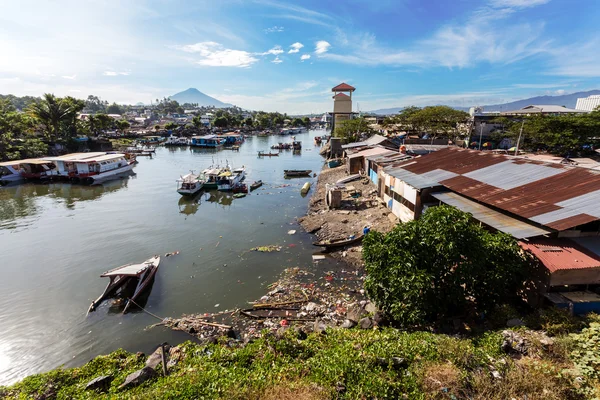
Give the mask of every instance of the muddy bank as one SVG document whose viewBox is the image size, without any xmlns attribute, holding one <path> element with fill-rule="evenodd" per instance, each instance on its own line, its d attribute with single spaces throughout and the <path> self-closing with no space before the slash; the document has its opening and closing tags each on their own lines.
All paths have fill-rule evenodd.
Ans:
<svg viewBox="0 0 600 400">
<path fill-rule="evenodd" d="M 299 219 L 300 224 L 308 232 L 313 233 L 321 240 L 328 240 L 346 238 L 352 235 L 361 235 L 364 227 L 368 226 L 373 230 L 384 232 L 391 230 L 396 223 L 396 218 L 383 203 L 376 196 L 376 186 L 367 178 L 363 178 L 347 183 L 346 188 L 342 193 L 342 206 L 338 209 L 329 209 L 326 203 L 326 184 L 333 184 L 338 180 L 347 176 L 344 165 L 334 168 L 329 168 L 325 165 L 319 176 L 315 191 L 311 198 L 307 215 Z M 329 253 L 332 257 L 343 260 L 355 266 L 362 266 L 362 247 L 358 245 L 340 249 Z M 357 198 L 352 197 L 351 193 L 359 193 Z"/>
</svg>

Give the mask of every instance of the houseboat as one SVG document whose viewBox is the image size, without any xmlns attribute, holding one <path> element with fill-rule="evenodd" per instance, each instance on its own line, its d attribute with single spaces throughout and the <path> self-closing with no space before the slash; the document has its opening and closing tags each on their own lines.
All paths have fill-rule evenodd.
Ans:
<svg viewBox="0 0 600 400">
<path fill-rule="evenodd" d="M 55 157 L 50 157 L 42 158 L 46 161 L 52 162 L 55 166 L 55 175 L 60 178 L 76 180 L 77 176 L 77 168 L 75 164 L 76 161 L 82 161 L 88 159 L 92 159 L 106 155 L 106 152 L 89 152 L 85 153 L 73 153 Z"/>
<path fill-rule="evenodd" d="M 189 140 L 185 137 L 170 136 L 165 142 L 164 145 L 167 146 L 186 146 L 189 144 Z"/>
<path fill-rule="evenodd" d="M 178 185 L 177 192 L 183 196 L 192 196 L 196 194 L 203 188 L 204 184 L 204 175 L 197 175 L 192 172 L 184 176 L 177 180 Z"/>
<path fill-rule="evenodd" d="M 6 162 L 0 163 L 0 186 L 2 186 L 21 181 L 25 178 L 21 176 L 19 164 L 19 161 L 10 161 Z"/>
<path fill-rule="evenodd" d="M 43 180 L 48 179 L 57 175 L 56 168 L 55 164 L 51 161 L 46 160 L 42 159 L 28 159 L 24 160 L 19 160 L 19 170 L 22 177 L 26 179 L 37 180 Z"/>
<path fill-rule="evenodd" d="M 233 187 L 239 184 L 245 177 L 245 169 L 244 167 L 233 170 L 234 171 L 227 170 L 221 173 L 218 177 L 217 187 L 219 191 L 232 191 Z"/>
<path fill-rule="evenodd" d="M 217 148 L 222 147 L 225 143 L 225 139 L 217 137 L 216 135 L 208 135 L 204 136 L 192 136 L 190 143 L 191 146 L 209 148 Z"/>
<path fill-rule="evenodd" d="M 104 181 L 117 178 L 119 174 L 131 171 L 135 161 L 128 161 L 124 154 L 106 154 L 96 157 L 88 158 L 74 161 L 75 169 L 69 175 L 73 181 L 77 181 L 88 184 L 93 184 L 100 183 Z"/>
</svg>

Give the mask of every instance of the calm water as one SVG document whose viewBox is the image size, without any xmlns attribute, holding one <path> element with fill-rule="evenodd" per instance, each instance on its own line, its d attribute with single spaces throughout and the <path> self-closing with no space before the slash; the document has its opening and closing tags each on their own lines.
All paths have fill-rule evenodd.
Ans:
<svg viewBox="0 0 600 400">
<path fill-rule="evenodd" d="M 178 316 L 184 313 L 213 312 L 240 306 L 264 294 L 266 284 L 271 283 L 286 267 L 311 265 L 311 237 L 303 232 L 294 219 L 305 214 L 309 197 L 300 196 L 300 188 L 307 181 L 315 182 L 314 178 L 283 179 L 283 169 L 309 169 L 318 172 L 324 163 L 311 139 L 324 131 L 316 131 L 295 136 L 305 145 L 300 156 L 286 150 L 280 157 L 258 158 L 256 153 L 290 137 L 249 138 L 237 153 L 229 150 L 214 151 L 183 148 L 159 148 L 154 159 L 140 158 L 134 176 L 92 187 L 63 184 L 28 184 L 0 189 L 0 347 L 0 384 L 8 384 L 30 374 L 47 370 L 62 364 L 68 367 L 85 363 L 95 356 L 122 347 L 131 351 L 149 351 L 160 342 L 176 343 L 190 338 L 186 335 L 161 328 L 143 329 L 158 321 L 143 312 L 133 312 L 126 315 L 110 312 L 106 302 L 95 312 L 86 317 L 87 306 L 103 291 L 108 280 L 98 277 L 103 271 L 131 262 L 141 262 L 155 254 L 180 251 L 179 255 L 163 259 L 145 308 L 160 316 Z M 176 192 L 176 179 L 190 170 L 200 171 L 214 162 L 230 162 L 233 168 L 245 165 L 248 183 L 261 178 L 266 184 L 245 198 L 235 200 L 228 194 L 209 192 L 191 200 L 182 199 Z M 276 244 L 284 246 L 281 253 L 248 252 L 253 246 Z M 291 229 L 297 229 L 295 236 L 286 234 Z"/>
</svg>

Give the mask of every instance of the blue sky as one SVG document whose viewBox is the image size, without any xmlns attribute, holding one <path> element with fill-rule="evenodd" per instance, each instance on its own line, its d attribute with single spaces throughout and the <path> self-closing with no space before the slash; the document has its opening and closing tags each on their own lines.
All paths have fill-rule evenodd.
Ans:
<svg viewBox="0 0 600 400">
<path fill-rule="evenodd" d="M 600 6 L 597 0 L 395 0 L 298 1 L 292 2 L 269 0 L 170 1 L 162 0 L 66 1 L 0 0 L 0 94 L 39 95 L 44 92 L 85 98 L 90 93 L 121 103 L 147 102 L 193 87 L 219 99 L 250 109 L 295 113 L 324 112 L 332 107 L 330 88 L 343 81 L 356 87 L 354 107 L 363 110 L 412 105 L 443 104 L 466 106 L 504 102 L 542 94 L 559 94 L 600 88 Z"/>
</svg>

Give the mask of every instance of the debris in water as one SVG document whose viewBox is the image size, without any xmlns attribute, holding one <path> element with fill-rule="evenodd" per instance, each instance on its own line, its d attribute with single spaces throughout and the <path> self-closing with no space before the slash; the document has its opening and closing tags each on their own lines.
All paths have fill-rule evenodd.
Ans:
<svg viewBox="0 0 600 400">
<path fill-rule="evenodd" d="M 268 252 L 273 252 L 277 251 L 277 252 L 281 251 L 281 246 L 273 245 L 270 245 L 266 246 L 262 246 L 256 247 L 251 249 L 251 251 Z"/>
<path fill-rule="evenodd" d="M 288 235 L 294 235 L 296 232 L 296 230 L 289 230 L 288 233 Z"/>
</svg>

